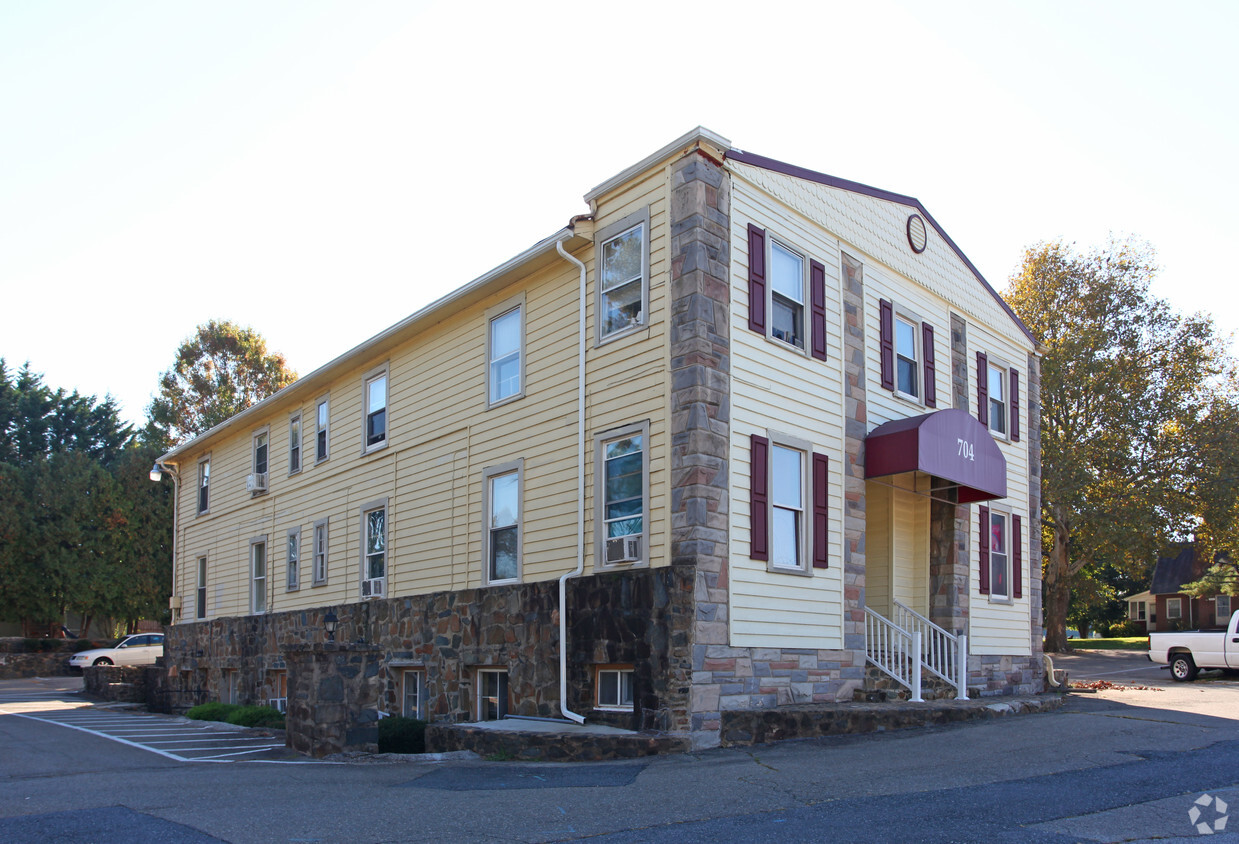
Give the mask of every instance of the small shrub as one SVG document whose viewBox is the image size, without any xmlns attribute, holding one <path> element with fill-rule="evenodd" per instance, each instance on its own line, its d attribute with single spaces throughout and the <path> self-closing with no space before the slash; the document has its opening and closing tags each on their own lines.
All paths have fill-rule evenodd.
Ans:
<svg viewBox="0 0 1239 844">
<path fill-rule="evenodd" d="M 1137 621 L 1131 620 L 1127 620 L 1111 625 L 1108 635 L 1112 637 L 1125 637 L 1144 636 L 1147 632 L 1143 624 Z"/>
<path fill-rule="evenodd" d="M 48 638 L 26 638 L 24 641 L 24 648 L 26 652 L 35 653 L 52 652 L 60 649 L 60 640 Z"/>
<path fill-rule="evenodd" d="M 390 717 L 381 719 L 378 723 L 378 750 L 382 753 L 425 753 L 425 730 L 428 723 L 419 719 L 404 717 Z"/>
<path fill-rule="evenodd" d="M 250 706 L 237 706 L 224 720 L 235 725 L 249 727 L 263 727 L 283 729 L 285 725 L 285 715 L 273 707 L 250 705 Z"/>
<path fill-rule="evenodd" d="M 228 704 L 220 702 L 209 702 L 194 707 L 186 712 L 186 717 L 196 720 L 206 720 L 227 722 L 230 716 L 240 707 L 234 704 Z"/>
</svg>

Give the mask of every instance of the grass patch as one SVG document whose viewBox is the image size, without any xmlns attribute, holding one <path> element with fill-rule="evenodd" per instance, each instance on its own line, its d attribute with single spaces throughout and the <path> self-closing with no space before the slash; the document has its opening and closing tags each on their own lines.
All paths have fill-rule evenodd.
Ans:
<svg viewBox="0 0 1239 844">
<path fill-rule="evenodd" d="M 1133 636 L 1129 637 L 1097 638 L 1093 639 L 1071 639 L 1068 643 L 1070 648 L 1078 650 L 1121 650 L 1148 651 L 1148 636 Z"/>
<path fill-rule="evenodd" d="M 388 717 L 378 721 L 378 749 L 380 753 L 425 753 L 425 736 L 426 722 L 418 719 L 405 717 Z"/>
<path fill-rule="evenodd" d="M 267 706 L 245 706 L 215 702 L 197 705 L 186 712 L 186 717 L 196 720 L 218 721 L 246 727 L 262 727 L 282 729 L 286 726 L 284 715 L 274 708 Z"/>
</svg>

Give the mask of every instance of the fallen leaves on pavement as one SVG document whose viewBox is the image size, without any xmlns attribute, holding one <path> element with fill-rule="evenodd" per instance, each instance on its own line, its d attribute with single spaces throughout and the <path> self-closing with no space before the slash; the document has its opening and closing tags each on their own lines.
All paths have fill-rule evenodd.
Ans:
<svg viewBox="0 0 1239 844">
<path fill-rule="evenodd" d="M 1130 690 L 1164 691 L 1161 688 L 1142 685 L 1132 685 L 1118 684 L 1105 680 L 1096 680 L 1094 681 L 1073 681 L 1069 684 L 1071 689 L 1085 689 L 1094 691 L 1109 690 L 1125 691 Z"/>
</svg>

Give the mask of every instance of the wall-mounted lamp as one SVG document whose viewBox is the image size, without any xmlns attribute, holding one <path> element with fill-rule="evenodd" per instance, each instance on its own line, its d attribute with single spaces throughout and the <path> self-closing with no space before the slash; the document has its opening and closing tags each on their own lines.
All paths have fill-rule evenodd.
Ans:
<svg viewBox="0 0 1239 844">
<path fill-rule="evenodd" d="M 328 641 L 334 641 L 338 622 L 338 618 L 332 610 L 328 610 L 327 614 L 323 618 L 324 627 Z"/>
<path fill-rule="evenodd" d="M 153 482 L 160 482 L 162 478 L 163 473 L 167 472 L 175 476 L 174 469 L 157 462 L 152 467 L 149 473 L 149 479 Z"/>
</svg>

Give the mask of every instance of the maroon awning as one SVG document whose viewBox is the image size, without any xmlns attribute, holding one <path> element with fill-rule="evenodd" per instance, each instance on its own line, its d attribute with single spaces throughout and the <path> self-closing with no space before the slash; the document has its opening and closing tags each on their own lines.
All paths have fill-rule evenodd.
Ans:
<svg viewBox="0 0 1239 844">
<path fill-rule="evenodd" d="M 919 471 L 958 484 L 958 501 L 962 504 L 1003 498 L 1007 495 L 1005 458 L 985 426 L 964 410 L 945 409 L 925 415 L 892 421 L 876 427 L 866 438 L 865 463 L 865 479 L 881 477 L 907 472 Z"/>
</svg>

